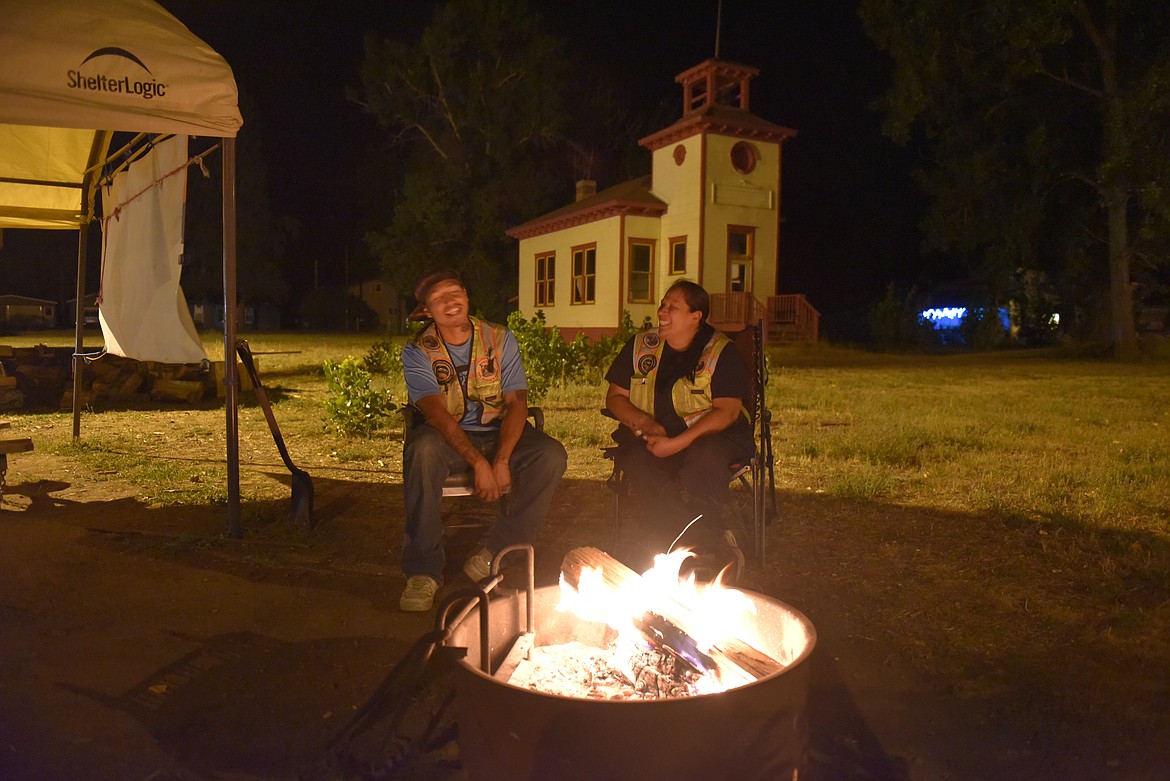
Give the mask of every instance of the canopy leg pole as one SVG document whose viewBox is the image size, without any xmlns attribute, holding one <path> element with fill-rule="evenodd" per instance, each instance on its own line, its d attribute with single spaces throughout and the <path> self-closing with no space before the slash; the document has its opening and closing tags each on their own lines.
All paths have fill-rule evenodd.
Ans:
<svg viewBox="0 0 1170 781">
<path fill-rule="evenodd" d="M 87 269 L 87 253 L 90 222 L 86 221 L 79 225 L 79 230 L 75 309 L 75 341 L 72 365 L 73 376 L 72 407 L 72 435 L 74 440 L 78 440 L 80 436 L 81 399 L 83 386 L 84 362 L 82 355 L 84 344 L 83 332 L 84 328 L 85 296 Z"/>
<path fill-rule="evenodd" d="M 236 366 L 236 300 L 237 296 L 236 277 L 236 138 L 224 138 L 222 159 L 223 181 L 223 276 L 224 298 L 224 366 L 228 492 L 228 537 L 236 539 L 244 537 L 241 523 L 237 392 L 238 384 Z"/>
</svg>

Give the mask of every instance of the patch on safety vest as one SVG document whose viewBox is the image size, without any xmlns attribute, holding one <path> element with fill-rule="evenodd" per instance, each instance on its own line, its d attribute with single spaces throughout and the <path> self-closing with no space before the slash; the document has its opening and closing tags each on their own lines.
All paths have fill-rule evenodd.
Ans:
<svg viewBox="0 0 1170 781">
<path fill-rule="evenodd" d="M 432 351 L 439 349 L 440 345 L 440 341 L 435 334 L 425 334 L 421 340 L 421 345 L 426 349 Z"/>
<path fill-rule="evenodd" d="M 648 374 L 656 368 L 658 362 L 656 357 L 653 355 L 644 355 L 638 359 L 638 372 L 644 375 Z"/>
<path fill-rule="evenodd" d="M 496 361 L 491 358 L 486 358 L 479 360 L 476 364 L 476 376 L 481 381 L 494 381 L 496 377 Z"/>
<path fill-rule="evenodd" d="M 433 369 L 437 382 L 441 385 L 447 385 L 455 378 L 455 369 L 451 362 L 444 360 L 440 360 L 433 363 Z"/>
<path fill-rule="evenodd" d="M 660 343 L 660 336 L 656 333 L 648 333 L 643 336 L 643 343 L 647 349 L 656 349 Z"/>
</svg>

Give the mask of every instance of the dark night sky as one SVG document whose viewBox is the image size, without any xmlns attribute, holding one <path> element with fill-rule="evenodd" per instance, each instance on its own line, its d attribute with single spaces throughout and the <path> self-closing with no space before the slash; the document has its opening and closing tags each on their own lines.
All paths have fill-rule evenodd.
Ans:
<svg viewBox="0 0 1170 781">
<path fill-rule="evenodd" d="M 924 286 L 926 270 L 919 257 L 917 224 L 920 201 L 908 177 L 908 154 L 880 136 L 881 117 L 870 106 L 885 87 L 889 65 L 866 37 L 852 1 L 724 0 L 719 55 L 761 69 L 752 86 L 752 111 L 767 120 L 796 129 L 799 134 L 784 147 L 780 292 L 804 292 L 826 316 L 828 331 L 847 331 L 890 281 Z M 408 41 L 417 40 L 436 4 L 421 0 L 160 0 L 163 5 L 228 60 L 242 89 L 257 106 L 257 116 L 244 118 L 261 124 L 273 206 L 278 213 L 294 216 L 304 225 L 301 267 L 290 269 L 290 281 L 300 285 L 311 279 L 308 256 L 320 257 L 322 282 L 339 275 L 338 260 L 348 243 L 351 252 L 361 253 L 361 231 L 345 194 L 356 150 L 379 133 L 373 118 L 345 100 L 345 87 L 357 85 L 363 32 L 369 30 Z M 602 78 L 604 73 L 616 73 L 633 98 L 669 108 L 669 122 L 681 114 L 681 90 L 673 76 L 715 54 L 716 2 L 533 0 L 552 32 L 598 67 L 581 78 Z M 26 245 L 9 230 L 4 255 L 19 254 Z M 56 252 L 68 252 L 76 240 L 55 237 Z M 572 182 L 566 182 L 566 202 L 572 197 Z"/>
</svg>

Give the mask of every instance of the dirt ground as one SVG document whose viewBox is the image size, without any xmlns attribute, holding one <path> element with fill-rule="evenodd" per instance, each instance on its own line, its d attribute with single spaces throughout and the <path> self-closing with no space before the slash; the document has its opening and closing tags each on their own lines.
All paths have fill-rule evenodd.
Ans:
<svg viewBox="0 0 1170 781">
<path fill-rule="evenodd" d="M 317 498 L 313 531 L 289 530 L 283 521 L 247 522 L 244 540 L 221 539 L 227 521 L 224 508 L 178 509 L 149 506 L 118 479 L 95 480 L 66 458 L 35 452 L 12 457 L 0 518 L 0 780 L 31 781 L 78 779 L 293 779 L 321 758 L 326 745 L 414 643 L 431 629 L 432 616 L 403 614 L 396 607 L 403 582 L 392 554 L 401 533 L 401 488 L 341 470 L 313 475 Z M 864 607 L 842 592 L 839 575 L 802 548 L 795 524 L 810 528 L 842 509 L 830 502 L 782 493 L 769 545 L 786 549 L 785 562 L 804 562 L 773 573 L 749 570 L 743 585 L 789 603 L 807 614 L 818 630 L 809 694 L 810 752 L 804 779 L 859 781 L 874 779 L 1149 779 L 1170 777 L 1169 742 L 1143 735 L 1107 736 L 1082 723 L 1031 721 L 1037 711 L 1011 695 L 983 699 L 960 696 L 953 681 L 937 680 L 916 671 L 899 653 L 865 631 Z M 537 548 L 537 585 L 553 583 L 563 552 L 581 545 L 607 546 L 610 532 L 610 497 L 603 483 L 580 480 L 563 484 Z M 463 585 L 457 567 L 474 543 L 474 531 L 454 530 L 449 545 L 448 589 Z M 448 749 L 429 766 L 404 777 L 463 779 Z M 473 499 L 451 504 L 451 521 L 483 516 Z M 246 515 L 246 519 L 282 517 L 278 507 Z M 275 467 L 267 479 L 288 482 Z"/>
</svg>

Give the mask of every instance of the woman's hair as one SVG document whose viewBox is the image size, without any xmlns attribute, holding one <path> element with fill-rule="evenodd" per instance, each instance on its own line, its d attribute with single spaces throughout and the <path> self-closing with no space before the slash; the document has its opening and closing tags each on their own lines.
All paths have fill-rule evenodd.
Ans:
<svg viewBox="0 0 1170 781">
<path fill-rule="evenodd" d="M 706 323 L 710 310 L 710 298 L 708 292 L 701 286 L 694 282 L 687 280 L 679 280 L 668 288 L 667 293 L 677 289 L 681 294 L 691 310 L 701 312 L 701 323 Z"/>
</svg>

